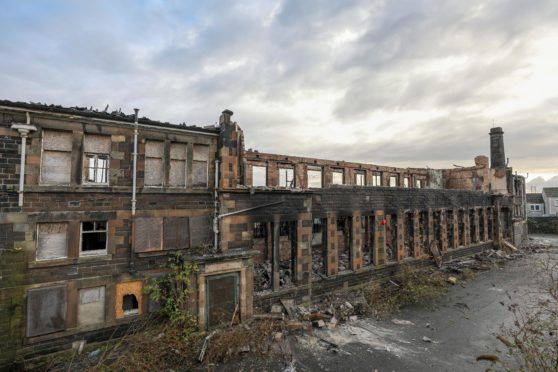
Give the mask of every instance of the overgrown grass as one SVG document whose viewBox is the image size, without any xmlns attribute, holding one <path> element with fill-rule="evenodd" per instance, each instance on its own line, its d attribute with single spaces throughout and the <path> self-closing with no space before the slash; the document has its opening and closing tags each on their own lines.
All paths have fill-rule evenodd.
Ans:
<svg viewBox="0 0 558 372">
<path fill-rule="evenodd" d="M 383 319 L 392 316 L 404 306 L 413 304 L 428 303 L 446 294 L 448 286 L 447 279 L 443 273 L 432 267 L 422 268 L 411 267 L 409 264 L 402 264 L 397 274 L 391 279 L 382 283 L 371 282 L 369 286 L 362 288 L 368 303 L 367 310 L 368 314 L 378 319 Z"/>
<path fill-rule="evenodd" d="M 476 277 L 476 273 L 472 270 L 471 269 L 466 267 L 466 268 L 463 269 L 460 275 L 461 280 L 466 281 L 468 281 L 473 279 Z"/>
</svg>

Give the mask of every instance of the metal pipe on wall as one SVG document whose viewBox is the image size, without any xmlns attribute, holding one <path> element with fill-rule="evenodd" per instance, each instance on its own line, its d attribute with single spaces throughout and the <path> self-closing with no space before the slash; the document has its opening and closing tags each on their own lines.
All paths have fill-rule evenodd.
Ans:
<svg viewBox="0 0 558 372">
<path fill-rule="evenodd" d="M 29 112 L 26 112 L 26 124 L 18 124 L 16 123 L 12 124 L 11 128 L 16 130 L 20 133 L 21 137 L 21 147 L 20 170 L 19 184 L 18 195 L 18 206 L 21 207 L 23 206 L 24 191 L 25 175 L 26 153 L 26 142 L 28 135 L 30 131 L 35 131 L 36 127 L 31 125 L 30 115 Z"/>
</svg>

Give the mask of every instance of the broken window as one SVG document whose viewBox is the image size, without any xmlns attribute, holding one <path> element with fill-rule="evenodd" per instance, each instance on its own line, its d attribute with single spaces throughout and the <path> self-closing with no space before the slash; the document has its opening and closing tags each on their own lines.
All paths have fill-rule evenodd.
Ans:
<svg viewBox="0 0 558 372">
<path fill-rule="evenodd" d="M 322 171 L 321 167 L 312 166 L 308 166 L 307 172 L 308 184 L 308 188 L 321 188 L 322 186 Z"/>
<path fill-rule="evenodd" d="M 279 168 L 279 185 L 280 187 L 293 188 L 295 187 L 294 174 L 294 170 L 291 168 Z"/>
<path fill-rule="evenodd" d="M 408 188 L 409 188 L 410 182 L 410 181 L 409 177 L 404 177 L 403 182 L 403 187 Z"/>
<path fill-rule="evenodd" d="M 79 290 L 79 298 L 77 318 L 79 326 L 87 326 L 102 323 L 105 321 L 105 286 L 98 286 L 100 287 L 84 288 Z"/>
<path fill-rule="evenodd" d="M 107 240 L 107 225 L 106 221 L 90 221 L 81 223 L 81 248 L 80 255 L 93 255 L 106 254 Z"/>
<path fill-rule="evenodd" d="M 32 289 L 27 292 L 27 336 L 30 337 L 47 334 L 64 330 L 66 327 L 67 303 L 67 290 L 66 286 L 59 286 L 55 287 L 49 287 Z"/>
<path fill-rule="evenodd" d="M 365 173 L 363 172 L 357 172 L 355 175 L 355 184 L 358 186 L 364 186 L 365 184 Z"/>
<path fill-rule="evenodd" d="M 161 141 L 155 141 L 147 140 L 145 147 L 145 173 L 144 182 L 146 186 L 163 186 L 163 178 L 164 172 L 163 165 L 164 143 Z"/>
<path fill-rule="evenodd" d="M 122 307 L 123 315 L 126 316 L 133 315 L 137 315 L 139 312 L 139 304 L 137 299 L 135 295 L 133 294 L 125 294 L 123 297 L 122 303 Z"/>
<path fill-rule="evenodd" d="M 290 231 L 290 222 L 288 221 L 281 221 L 280 224 L 280 236 L 288 236 Z"/>
<path fill-rule="evenodd" d="M 392 187 L 397 187 L 398 185 L 398 176 L 396 175 L 391 175 L 389 179 L 389 186 Z"/>
<path fill-rule="evenodd" d="M 187 163 L 186 161 L 187 157 L 187 145 L 183 143 L 171 143 L 170 148 L 170 159 L 169 182 L 169 186 L 176 187 L 186 187 Z"/>
<path fill-rule="evenodd" d="M 416 182 L 416 188 L 422 188 L 423 186 L 423 180 L 421 179 L 417 179 Z"/>
<path fill-rule="evenodd" d="M 255 222 L 253 225 L 253 238 L 256 239 L 260 239 L 265 238 L 265 227 L 264 223 L 260 222 Z"/>
<path fill-rule="evenodd" d="M 267 184 L 266 180 L 267 176 L 267 167 L 265 166 L 259 166 L 253 165 L 252 168 L 252 186 L 257 187 L 262 186 L 266 186 Z"/>
<path fill-rule="evenodd" d="M 202 188 L 208 188 L 208 173 L 209 151 L 209 146 L 205 145 L 194 145 L 193 160 L 193 187 Z"/>
<path fill-rule="evenodd" d="M 332 184 L 342 185 L 344 183 L 343 180 L 343 171 L 341 170 L 333 170 L 332 173 Z"/>
<path fill-rule="evenodd" d="M 38 260 L 49 260 L 67 258 L 67 247 L 68 223 L 64 222 L 62 223 L 42 223 L 38 224 L 36 258 Z"/>
<path fill-rule="evenodd" d="M 374 172 L 372 176 L 372 186 L 381 186 L 382 184 L 382 174 L 379 172 Z"/>
<path fill-rule="evenodd" d="M 68 132 L 48 131 L 43 131 L 42 146 L 43 149 L 41 163 L 41 184 L 70 184 L 71 172 L 72 133 Z"/>
<path fill-rule="evenodd" d="M 84 183 L 104 184 L 108 184 L 108 178 L 109 162 L 111 146 L 111 140 L 110 136 L 94 135 L 86 134 L 84 138 L 84 166 L 83 179 Z"/>
<path fill-rule="evenodd" d="M 162 225 L 162 218 L 146 218 L 140 217 L 135 219 L 134 224 L 134 252 L 146 252 L 162 250 L 162 234 L 163 230 Z"/>
</svg>

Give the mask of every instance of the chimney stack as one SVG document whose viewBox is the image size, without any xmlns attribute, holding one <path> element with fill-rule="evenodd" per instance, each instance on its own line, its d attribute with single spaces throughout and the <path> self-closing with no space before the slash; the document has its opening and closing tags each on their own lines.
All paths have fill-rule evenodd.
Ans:
<svg viewBox="0 0 558 372">
<path fill-rule="evenodd" d="M 227 109 L 223 111 L 221 116 L 220 117 L 219 124 L 230 124 L 231 122 L 231 117 L 233 114 L 234 113 L 230 110 Z"/>
<path fill-rule="evenodd" d="M 489 135 L 490 135 L 490 152 L 491 168 L 502 168 L 506 167 L 506 160 L 504 146 L 503 131 L 501 127 L 491 128 Z"/>
</svg>

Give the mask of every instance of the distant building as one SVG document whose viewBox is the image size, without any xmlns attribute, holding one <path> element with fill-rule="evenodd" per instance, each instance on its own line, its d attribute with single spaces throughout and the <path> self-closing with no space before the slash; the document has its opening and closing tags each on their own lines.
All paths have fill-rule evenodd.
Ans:
<svg viewBox="0 0 558 372">
<path fill-rule="evenodd" d="M 548 188 L 543 188 L 542 193 L 542 197 L 544 201 L 546 215 L 558 215 L 558 187 L 552 187 Z"/>
<path fill-rule="evenodd" d="M 543 197 L 541 193 L 527 193 L 526 196 L 527 213 L 528 217 L 536 217 L 543 216 L 545 212 L 545 206 Z"/>
</svg>

